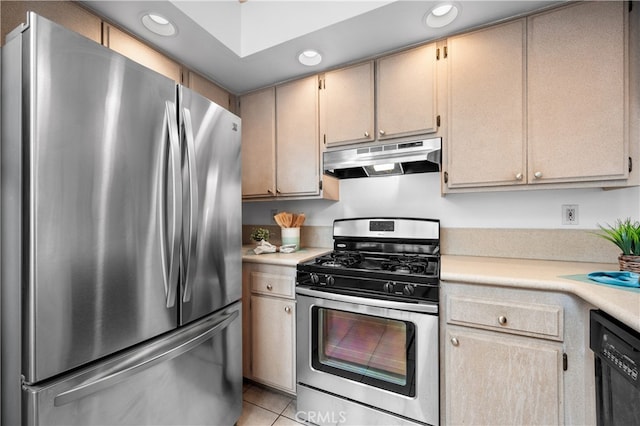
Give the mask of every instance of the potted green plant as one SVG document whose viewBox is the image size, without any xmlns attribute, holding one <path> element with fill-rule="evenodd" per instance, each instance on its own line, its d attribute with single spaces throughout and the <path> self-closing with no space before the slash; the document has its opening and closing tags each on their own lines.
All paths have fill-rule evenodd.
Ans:
<svg viewBox="0 0 640 426">
<path fill-rule="evenodd" d="M 268 229 L 259 227 L 254 229 L 253 230 L 250 236 L 251 239 L 257 242 L 264 240 L 264 241 L 268 241 L 269 237 L 270 234 Z"/>
<path fill-rule="evenodd" d="M 620 266 L 620 270 L 636 272 L 640 272 L 640 222 L 629 219 L 623 220 L 617 220 L 613 226 L 608 224 L 606 226 L 598 225 L 602 232 L 597 234 L 611 242 L 621 249 L 621 253 L 618 258 Z"/>
</svg>

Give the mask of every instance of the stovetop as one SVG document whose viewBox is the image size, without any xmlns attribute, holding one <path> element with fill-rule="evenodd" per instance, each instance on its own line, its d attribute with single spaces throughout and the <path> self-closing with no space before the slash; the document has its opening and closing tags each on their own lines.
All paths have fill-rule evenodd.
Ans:
<svg viewBox="0 0 640 426">
<path fill-rule="evenodd" d="M 329 268 L 337 270 L 341 270 L 346 269 L 373 272 L 391 273 L 397 275 L 406 275 L 432 277 L 438 277 L 439 256 L 435 255 L 395 253 L 366 253 L 358 251 L 344 251 L 338 250 L 319 257 L 313 260 L 313 264 L 321 268 Z"/>
<path fill-rule="evenodd" d="M 334 251 L 298 265 L 296 285 L 324 291 L 367 297 L 421 301 L 438 301 L 440 269 L 439 238 L 439 224 L 438 220 L 418 219 L 364 218 L 360 219 L 342 219 L 334 222 Z"/>
</svg>

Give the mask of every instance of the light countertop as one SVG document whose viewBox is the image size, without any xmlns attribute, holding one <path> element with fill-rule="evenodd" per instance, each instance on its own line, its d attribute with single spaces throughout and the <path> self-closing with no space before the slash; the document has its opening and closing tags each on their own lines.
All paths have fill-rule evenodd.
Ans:
<svg viewBox="0 0 640 426">
<path fill-rule="evenodd" d="M 441 280 L 443 286 L 448 282 L 458 282 L 570 293 L 579 297 L 596 307 L 608 313 L 634 329 L 640 332 L 640 290 L 602 284 L 590 281 L 582 276 L 595 271 L 615 271 L 619 269 L 618 264 L 519 259 L 484 257 L 441 255 Z M 264 263 L 287 266 L 293 266 L 331 251 L 329 248 L 318 248 L 308 247 L 292 253 L 273 253 L 256 255 L 253 251 L 254 246 L 248 245 L 242 247 L 243 262 Z"/>
<path fill-rule="evenodd" d="M 640 290 L 602 284 L 586 280 L 580 276 L 596 271 L 615 271 L 619 269 L 618 264 L 574 262 L 518 259 L 443 255 L 441 259 L 441 277 L 442 285 L 446 285 L 447 281 L 470 283 L 571 293 L 615 317 L 640 333 Z"/>
<path fill-rule="evenodd" d="M 333 250 L 329 248 L 320 248 L 306 247 L 292 253 L 266 253 L 258 255 L 253 252 L 254 245 L 246 245 L 242 247 L 242 258 L 243 262 L 258 263 L 264 263 L 287 266 L 295 266 L 299 263 L 309 260 Z"/>
</svg>

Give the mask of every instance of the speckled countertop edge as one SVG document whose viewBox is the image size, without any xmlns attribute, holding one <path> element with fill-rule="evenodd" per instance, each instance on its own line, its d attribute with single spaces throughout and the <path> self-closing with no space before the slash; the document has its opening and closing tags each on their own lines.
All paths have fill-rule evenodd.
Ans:
<svg viewBox="0 0 640 426">
<path fill-rule="evenodd" d="M 258 263 L 263 263 L 287 266 L 295 266 L 299 263 L 309 260 L 326 253 L 330 252 L 333 249 L 327 248 L 322 248 L 306 247 L 292 253 L 266 253 L 258 255 L 253 252 L 255 246 L 249 245 L 244 245 L 242 248 L 242 258 L 243 262 Z"/>
<path fill-rule="evenodd" d="M 467 256 L 457 256 L 443 255 L 441 263 L 441 280 L 443 286 L 449 281 L 539 290 L 563 292 L 576 295 L 596 307 L 615 317 L 640 333 L 640 292 L 626 288 L 574 280 L 565 277 L 571 275 L 586 274 L 596 271 L 615 271 L 619 269 L 618 264 L 514 259 Z"/>
</svg>

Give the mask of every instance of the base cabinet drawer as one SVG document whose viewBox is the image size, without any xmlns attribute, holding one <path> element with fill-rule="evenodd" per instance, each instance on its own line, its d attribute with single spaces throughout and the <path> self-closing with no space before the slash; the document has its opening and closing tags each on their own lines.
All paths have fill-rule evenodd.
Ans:
<svg viewBox="0 0 640 426">
<path fill-rule="evenodd" d="M 519 303 L 515 301 L 498 301 L 487 299 L 458 296 L 452 296 L 448 298 L 447 323 L 502 331 L 510 333 L 544 338 L 561 341 L 563 340 L 563 310 L 561 306 L 527 303 Z"/>
</svg>

